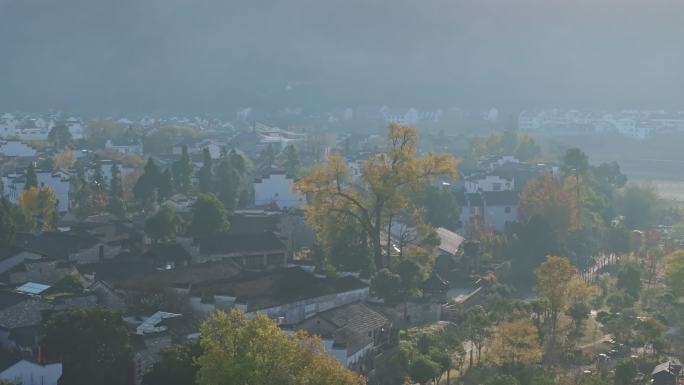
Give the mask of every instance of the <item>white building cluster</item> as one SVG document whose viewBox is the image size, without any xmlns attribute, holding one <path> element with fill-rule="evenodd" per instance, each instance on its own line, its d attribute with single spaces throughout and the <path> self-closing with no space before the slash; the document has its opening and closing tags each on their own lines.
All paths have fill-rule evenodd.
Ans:
<svg viewBox="0 0 684 385">
<path fill-rule="evenodd" d="M 684 131 L 684 111 L 676 112 L 667 112 L 663 110 L 634 110 L 612 111 L 587 111 L 551 109 L 553 110 L 529 111 L 523 111 L 518 118 L 518 129 L 526 131 L 538 131 L 570 133 L 596 132 L 607 133 L 613 132 L 636 139 L 643 139 L 656 132 L 671 132 Z"/>
</svg>

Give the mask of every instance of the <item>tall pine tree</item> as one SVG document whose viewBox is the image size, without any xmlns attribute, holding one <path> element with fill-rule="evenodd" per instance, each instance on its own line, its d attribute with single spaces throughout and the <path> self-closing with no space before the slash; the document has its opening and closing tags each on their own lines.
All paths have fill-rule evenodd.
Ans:
<svg viewBox="0 0 684 385">
<path fill-rule="evenodd" d="M 199 171 L 199 187 L 201 192 L 205 193 L 211 191 L 212 187 L 212 181 L 213 177 L 212 168 L 212 159 L 208 148 L 203 149 L 203 165 Z"/>
<path fill-rule="evenodd" d="M 115 161 L 111 168 L 111 176 L 109 194 L 109 198 L 108 211 L 112 214 L 120 218 L 124 218 L 126 215 L 126 206 L 123 197 L 123 188 L 122 184 L 121 173 L 117 163 Z"/>
<path fill-rule="evenodd" d="M 149 159 L 144 169 L 143 175 L 141 175 L 133 189 L 134 197 L 144 204 L 153 203 L 156 198 L 156 194 L 160 184 L 161 172 L 151 157 Z"/>
<path fill-rule="evenodd" d="M 191 182 L 192 172 L 193 170 L 190 157 L 188 151 L 187 145 L 183 145 L 181 157 L 178 161 L 174 163 L 173 168 L 173 178 L 179 191 L 186 193 L 190 190 L 192 184 Z"/>
<path fill-rule="evenodd" d="M 300 166 L 299 158 L 298 157 L 297 152 L 294 146 L 290 144 L 286 147 L 285 152 L 286 157 L 285 166 L 286 175 L 292 178 L 296 178 L 298 174 Z"/>
<path fill-rule="evenodd" d="M 158 197 L 160 201 L 164 200 L 170 197 L 173 193 L 173 181 L 172 174 L 168 168 L 161 174 L 158 187 Z"/>
<path fill-rule="evenodd" d="M 25 191 L 26 190 L 32 187 L 38 187 L 38 184 L 37 175 L 35 171 L 35 167 L 33 162 L 31 162 L 28 167 L 27 169 L 26 176 L 26 181 L 24 187 Z"/>
</svg>

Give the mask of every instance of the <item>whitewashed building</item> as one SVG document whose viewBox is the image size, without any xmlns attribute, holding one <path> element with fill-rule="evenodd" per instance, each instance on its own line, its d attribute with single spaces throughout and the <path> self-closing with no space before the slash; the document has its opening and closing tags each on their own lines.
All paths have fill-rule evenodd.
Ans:
<svg viewBox="0 0 684 385">
<path fill-rule="evenodd" d="M 17 362 L 0 372 L 0 380 L 6 380 L 17 385 L 57 385 L 59 380 L 62 375 L 62 363 L 54 363 L 42 364 L 23 359 Z"/>
<path fill-rule="evenodd" d="M 301 195 L 294 190 L 294 179 L 283 173 L 272 173 L 262 178 L 254 180 L 255 206 L 263 206 L 271 204 L 276 204 L 280 209 L 289 208 L 300 207 L 305 204 L 305 197 Z"/>
</svg>

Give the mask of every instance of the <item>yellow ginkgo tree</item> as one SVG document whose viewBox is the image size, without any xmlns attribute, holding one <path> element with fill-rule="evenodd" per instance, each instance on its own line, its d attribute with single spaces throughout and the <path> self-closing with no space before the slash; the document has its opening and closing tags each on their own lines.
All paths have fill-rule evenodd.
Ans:
<svg viewBox="0 0 684 385">
<path fill-rule="evenodd" d="M 43 186 L 39 188 L 35 187 L 31 187 L 22 191 L 19 198 L 19 205 L 30 212 L 35 217 L 42 219 L 42 227 L 43 231 L 49 231 L 54 229 L 56 218 L 56 213 L 57 197 L 55 192 L 48 186 Z"/>
<path fill-rule="evenodd" d="M 408 191 L 421 189 L 437 176 L 456 177 L 456 161 L 450 154 L 429 152 L 421 156 L 417 149 L 418 138 L 416 128 L 397 124 L 390 124 L 386 138 L 386 148 L 361 162 L 359 178 L 355 180 L 351 178 L 346 162 L 339 154 L 333 154 L 322 164 L 315 167 L 297 182 L 296 188 L 308 197 L 307 220 L 322 239 L 320 232 L 330 227 L 323 226 L 331 215 L 341 215 L 356 222 L 361 230 L 368 236 L 372 251 L 375 268 L 379 270 L 387 266 L 389 262 L 383 252 L 382 232 L 391 229 L 393 216 L 400 210 L 409 206 Z"/>
</svg>

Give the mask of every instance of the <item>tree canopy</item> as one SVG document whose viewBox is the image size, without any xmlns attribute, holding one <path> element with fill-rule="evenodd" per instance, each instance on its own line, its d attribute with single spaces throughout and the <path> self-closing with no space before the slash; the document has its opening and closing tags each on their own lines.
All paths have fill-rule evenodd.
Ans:
<svg viewBox="0 0 684 385">
<path fill-rule="evenodd" d="M 166 206 L 162 206 L 155 215 L 147 219 L 145 223 L 145 233 L 156 242 L 161 241 L 166 241 L 174 239 L 182 223 L 181 219 L 172 208 Z"/>
<path fill-rule="evenodd" d="M 19 199 L 19 205 L 34 216 L 39 218 L 42 220 L 43 230 L 53 230 L 56 221 L 57 207 L 57 197 L 54 191 L 48 186 L 44 186 L 40 188 L 32 187 L 21 192 Z"/>
<path fill-rule="evenodd" d="M 557 235 L 562 236 L 578 226 L 577 205 L 576 199 L 572 194 L 565 190 L 555 177 L 549 172 L 545 172 L 537 178 L 529 183 L 520 196 L 519 207 L 521 219 L 524 221 L 534 216 L 538 216 L 546 222 Z"/>
<path fill-rule="evenodd" d="M 456 163 L 453 157 L 447 154 L 431 153 L 421 157 L 417 151 L 417 132 L 415 128 L 390 123 L 386 140 L 387 147 L 384 151 L 365 160 L 361 166 L 361 175 L 358 181 L 351 180 L 345 161 L 339 154 L 331 154 L 326 162 L 313 168 L 310 173 L 299 180 L 297 187 L 300 192 L 311 195 L 312 199 L 306 213 L 307 220 L 321 238 L 320 233 L 326 229 L 322 224 L 330 216 L 345 216 L 355 221 L 368 235 L 373 252 L 375 270 L 388 266 L 389 258 L 383 251 L 382 231 L 391 225 L 391 219 L 399 208 L 405 208 L 409 204 L 408 191 L 422 188 L 435 177 L 440 176 L 456 177 Z"/>
<path fill-rule="evenodd" d="M 589 301 L 596 291 L 594 287 L 589 286 L 581 280 L 576 269 L 567 258 L 555 256 L 549 256 L 544 263 L 539 266 L 535 272 L 537 279 L 536 293 L 546 307 L 550 315 L 549 319 L 550 339 L 549 348 L 551 352 L 555 347 L 556 336 L 558 332 L 559 316 L 566 311 L 577 302 Z"/>
<path fill-rule="evenodd" d="M 72 150 L 65 146 L 60 152 L 54 155 L 53 160 L 53 170 L 68 170 L 73 167 L 76 162 L 76 158 Z"/>
<path fill-rule="evenodd" d="M 199 367 L 197 378 L 197 385 L 234 384 L 293 385 L 365 385 L 365 379 L 361 376 L 341 367 L 337 360 L 327 354 L 320 340 L 301 332 L 287 334 L 280 330 L 276 322 L 261 314 L 249 320 L 239 310 L 233 310 L 229 313 L 218 311 L 202 324 L 200 341 L 203 352 L 196 361 Z"/>
<path fill-rule="evenodd" d="M 512 364 L 517 364 L 528 365 L 539 361 L 542 355 L 542 350 L 540 344 L 537 327 L 530 321 L 526 319 L 520 319 L 502 323 L 497 327 L 491 348 L 491 357 L 494 362 L 501 365 Z"/>
<path fill-rule="evenodd" d="M 48 135 L 48 140 L 58 149 L 63 148 L 71 143 L 72 139 L 72 136 L 67 125 L 61 124 L 56 124 L 50 131 Z"/>
<path fill-rule="evenodd" d="M 676 296 L 684 296 L 684 250 L 678 250 L 665 257 L 664 261 L 666 281 L 669 288 Z"/>
<path fill-rule="evenodd" d="M 223 232 L 229 229 L 229 224 L 226 211 L 222 203 L 212 193 L 200 193 L 192 208 L 192 220 L 188 228 L 188 232 L 191 236 L 198 237 L 209 236 Z"/>
<path fill-rule="evenodd" d="M 89 310 L 72 309 L 56 313 L 50 316 L 43 326 L 44 337 L 41 343 L 45 350 L 46 356 L 55 359 L 60 359 L 63 364 L 63 373 L 59 383 L 78 385 L 102 384 L 107 385 L 118 385 L 132 383 L 133 368 L 132 353 L 126 324 L 118 313 L 102 308 L 97 308 Z"/>
</svg>

